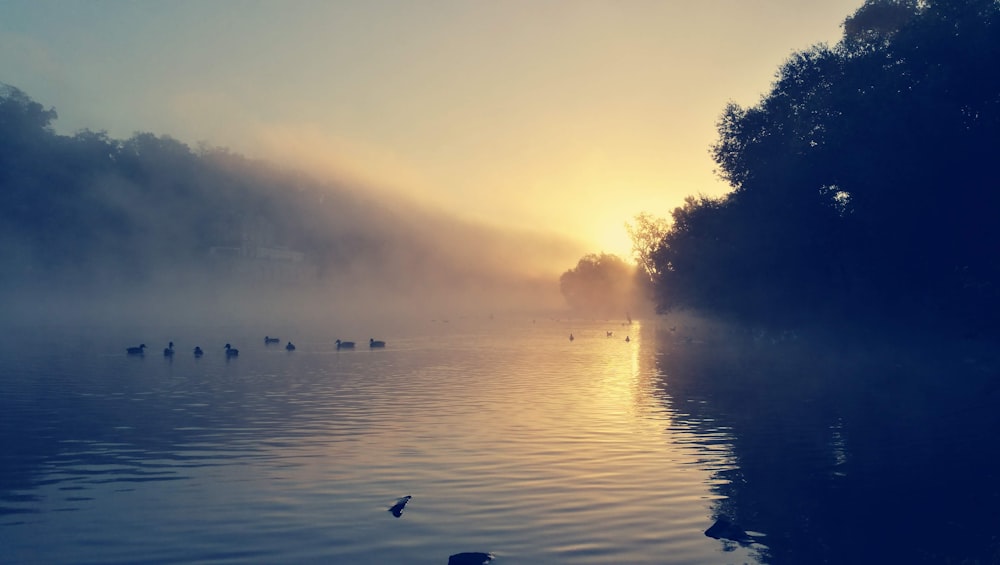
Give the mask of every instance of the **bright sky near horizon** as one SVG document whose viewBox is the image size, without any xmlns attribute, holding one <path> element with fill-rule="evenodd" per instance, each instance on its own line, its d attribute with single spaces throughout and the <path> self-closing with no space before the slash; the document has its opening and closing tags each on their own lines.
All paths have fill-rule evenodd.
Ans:
<svg viewBox="0 0 1000 565">
<path fill-rule="evenodd" d="M 728 187 L 716 177 L 708 148 L 716 139 L 716 122 L 728 101 L 751 106 L 768 90 L 780 65 L 793 52 L 841 38 L 841 23 L 863 0 L 598 0 L 382 0 L 198 1 L 0 0 L 0 81 L 22 89 L 35 100 L 58 111 L 57 130 L 67 134 L 87 127 L 123 140 L 138 130 L 169 135 L 192 146 L 200 142 L 413 195 L 431 205 L 498 225 L 552 231 L 579 240 L 586 251 L 630 254 L 624 224 L 642 211 L 665 217 L 690 194 L 724 194 Z"/>
</svg>

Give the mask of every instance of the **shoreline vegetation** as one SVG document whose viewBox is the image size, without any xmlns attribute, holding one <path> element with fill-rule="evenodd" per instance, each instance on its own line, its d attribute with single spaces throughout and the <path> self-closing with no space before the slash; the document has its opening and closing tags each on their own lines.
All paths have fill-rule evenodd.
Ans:
<svg viewBox="0 0 1000 565">
<path fill-rule="evenodd" d="M 780 67 L 770 90 L 754 106 L 727 105 L 717 124 L 720 137 L 711 149 L 719 174 L 733 189 L 722 197 L 691 196 L 666 219 L 642 213 L 629 228 L 638 265 L 638 288 L 648 291 L 660 313 L 692 309 L 748 326 L 778 331 L 815 327 L 905 331 L 920 327 L 939 336 L 997 340 L 1000 336 L 1000 226 L 1000 181 L 991 160 L 1000 130 L 1000 3 L 990 0 L 868 0 L 843 22 L 844 36 L 835 46 L 820 44 L 793 54 Z"/>
<path fill-rule="evenodd" d="M 843 21 L 844 37 L 835 45 L 820 44 L 791 55 L 779 68 L 771 88 L 755 106 L 728 105 L 721 114 L 712 155 L 733 191 L 721 197 L 691 196 L 666 219 L 642 213 L 627 228 L 633 240 L 635 263 L 605 253 L 587 255 L 556 279 L 551 257 L 566 256 L 564 242 L 533 239 L 535 234 L 501 234 L 404 203 L 387 207 L 365 191 L 322 182 L 217 148 L 192 148 L 167 136 L 139 133 L 124 141 L 88 129 L 66 137 L 51 128 L 58 115 L 12 85 L 0 88 L 0 273 L 4 290 L 27 295 L 32 304 L 44 304 L 46 291 L 71 301 L 81 293 L 94 299 L 157 302 L 176 305 L 170 294 L 197 289 L 179 299 L 221 305 L 229 296 L 259 290 L 279 303 L 300 292 L 307 307 L 359 289 L 376 302 L 389 298 L 425 305 L 488 304 L 527 311 L 567 305 L 581 315 L 693 311 L 773 333 L 827 327 L 832 332 L 927 330 L 943 338 L 996 340 L 1000 335 L 1000 226 L 1000 191 L 991 158 L 1000 127 L 1000 4 L 990 0 L 869 0 Z"/>
<path fill-rule="evenodd" d="M 51 126 L 57 115 L 14 86 L 0 84 L 0 288 L 16 310 L 93 307 L 99 303 L 121 315 L 162 304 L 161 311 L 226 307 L 234 316 L 256 306 L 275 311 L 280 305 L 308 313 L 332 304 L 360 307 L 360 300 L 392 307 L 548 309 L 560 302 L 552 265 L 573 255 L 576 244 L 544 232 L 507 229 L 473 223 L 427 208 L 403 196 L 390 196 L 364 187 L 323 180 L 229 152 L 226 148 L 191 147 L 170 137 L 140 132 L 123 141 L 89 130 L 61 136 Z"/>
</svg>

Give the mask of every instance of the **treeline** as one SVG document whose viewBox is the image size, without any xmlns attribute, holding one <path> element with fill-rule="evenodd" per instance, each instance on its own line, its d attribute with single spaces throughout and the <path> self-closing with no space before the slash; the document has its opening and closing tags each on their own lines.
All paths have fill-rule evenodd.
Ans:
<svg viewBox="0 0 1000 565">
<path fill-rule="evenodd" d="M 52 130 L 57 111 L 43 107 L 14 86 L 0 86 L 0 231 L 0 264 L 5 280 L 49 281 L 70 279 L 79 284 L 96 279 L 139 283 L 165 270 L 204 268 L 209 260 L 208 250 L 214 247 L 240 247 L 247 231 L 266 232 L 254 242 L 295 249 L 307 255 L 319 274 L 347 263 L 355 256 L 377 253 L 383 241 L 357 224 L 363 219 L 380 220 L 385 214 L 349 192 L 215 148 L 192 148 L 167 136 L 139 133 L 126 140 L 111 139 L 105 132 L 82 131 L 67 137 Z"/>
<path fill-rule="evenodd" d="M 638 276 L 634 265 L 613 254 L 601 253 L 586 255 L 580 259 L 575 267 L 564 272 L 559 279 L 560 290 L 567 305 L 577 314 L 591 317 L 609 319 L 624 319 L 632 312 L 643 312 L 646 304 L 646 294 L 642 279 Z"/>
<path fill-rule="evenodd" d="M 720 174 L 734 190 L 722 198 L 692 197 L 674 211 L 668 231 L 643 254 L 659 310 L 693 308 L 764 326 L 784 326 L 818 322 L 877 320 L 927 325 L 950 324 L 967 333 L 997 332 L 1000 315 L 1000 184 L 996 157 L 1000 135 L 1000 3 L 994 0 L 869 0 L 844 22 L 842 40 L 834 46 L 818 45 L 790 57 L 780 69 L 770 91 L 752 108 L 730 104 L 720 118 L 713 154 Z"/>
<path fill-rule="evenodd" d="M 323 288 L 361 287 L 422 296 L 449 288 L 494 292 L 555 293 L 554 273 L 544 270 L 576 245 L 544 234 L 501 230 L 463 220 L 419 205 L 415 200 L 393 193 L 321 179 L 213 147 L 191 147 L 171 137 L 140 132 L 125 140 L 112 139 L 105 132 L 83 131 L 64 136 L 53 131 L 56 109 L 46 108 L 15 87 L 0 84 L 0 288 L 121 288 L 131 286 L 218 283 L 221 289 L 254 282 L 262 270 L 277 269 L 280 260 L 298 261 L 296 282 Z"/>
</svg>

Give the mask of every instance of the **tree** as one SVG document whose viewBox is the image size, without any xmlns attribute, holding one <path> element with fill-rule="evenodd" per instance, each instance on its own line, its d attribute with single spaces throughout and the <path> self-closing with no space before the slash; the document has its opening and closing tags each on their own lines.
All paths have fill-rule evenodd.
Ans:
<svg viewBox="0 0 1000 565">
<path fill-rule="evenodd" d="M 46 109 L 19 89 L 4 83 L 0 83 L 0 131 L 4 132 L 2 139 L 6 138 L 8 142 L 24 143 L 28 139 L 36 137 L 43 133 L 52 133 L 50 123 L 58 117 L 54 108 Z"/>
<path fill-rule="evenodd" d="M 1000 189 L 990 155 L 1000 134 L 1000 4 L 994 0 L 869 0 L 844 22 L 844 39 L 835 46 L 818 45 L 793 55 L 782 65 L 770 92 L 755 107 L 727 106 L 718 122 L 719 139 L 712 149 L 720 174 L 734 189 L 722 199 L 693 199 L 674 212 L 671 228 L 655 252 L 659 309 L 685 304 L 752 319 L 849 315 L 873 312 L 882 317 L 917 321 L 1000 317 L 1000 224 L 994 217 L 1000 206 Z"/>
<path fill-rule="evenodd" d="M 865 42 L 887 40 L 907 23 L 918 13 L 919 5 L 918 0 L 866 0 L 863 6 L 858 9 L 853 15 L 846 18 L 843 24 L 845 40 Z"/>
<path fill-rule="evenodd" d="M 634 217 L 634 223 L 626 222 L 625 227 L 632 243 L 632 249 L 633 255 L 641 272 L 651 281 L 655 281 L 659 273 L 654 258 L 658 249 L 662 244 L 665 235 L 669 232 L 670 226 L 669 220 L 643 212 Z"/>
<path fill-rule="evenodd" d="M 600 254 L 589 254 L 580 259 L 576 267 L 565 272 L 560 278 L 560 289 L 568 305 L 577 312 L 584 315 L 607 318 L 625 316 L 635 302 L 636 296 L 634 289 L 634 268 L 616 255 L 602 253 Z"/>
</svg>

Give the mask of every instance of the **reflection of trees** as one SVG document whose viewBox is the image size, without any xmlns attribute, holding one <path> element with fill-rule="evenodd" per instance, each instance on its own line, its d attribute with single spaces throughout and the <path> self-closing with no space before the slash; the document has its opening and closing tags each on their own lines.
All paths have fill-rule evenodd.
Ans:
<svg viewBox="0 0 1000 565">
<path fill-rule="evenodd" d="M 1000 550 L 994 527 L 999 521 L 995 433 L 1000 430 L 1000 420 L 991 409 L 998 399 L 985 365 L 962 360 L 969 353 L 952 346 L 931 349 L 878 347 L 841 346 L 813 348 L 798 340 L 775 340 L 770 336 L 731 332 L 690 342 L 682 337 L 666 337 L 658 360 L 665 399 L 687 412 L 674 415 L 677 423 L 715 439 L 719 428 L 730 428 L 736 469 L 719 472 L 718 493 L 726 497 L 715 508 L 747 529 L 767 534 L 761 560 L 773 563 L 887 563 L 998 562 Z"/>
</svg>

